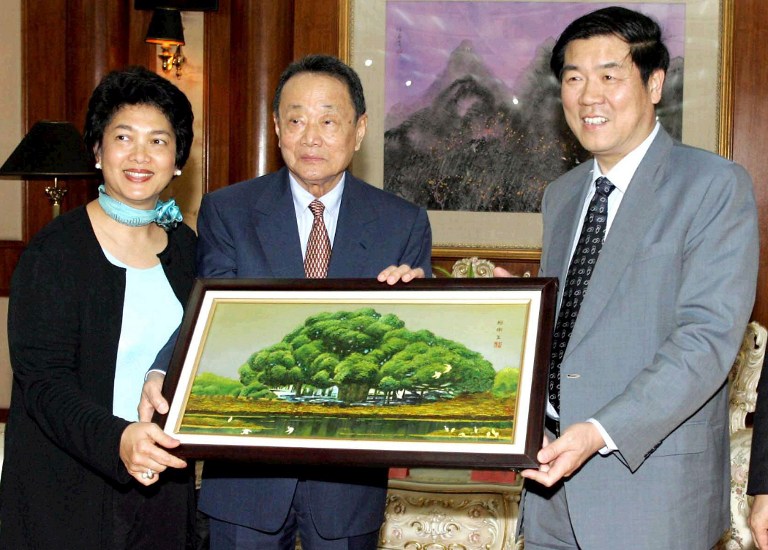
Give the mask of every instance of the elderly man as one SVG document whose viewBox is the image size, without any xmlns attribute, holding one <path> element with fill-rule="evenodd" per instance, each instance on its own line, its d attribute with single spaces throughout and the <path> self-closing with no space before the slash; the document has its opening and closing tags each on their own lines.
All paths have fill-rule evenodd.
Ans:
<svg viewBox="0 0 768 550">
<path fill-rule="evenodd" d="M 292 64 L 282 74 L 274 98 L 273 117 L 280 148 L 286 167 L 275 173 L 227 187 L 203 197 L 198 222 L 198 269 L 200 277 L 279 278 L 324 277 L 376 278 L 383 283 L 394 284 L 431 274 L 431 231 L 425 210 L 357 179 L 346 171 L 366 132 L 367 118 L 362 86 L 356 72 L 333 56 L 313 55 Z M 293 549 L 297 531 L 306 550 L 374 549 L 377 545 L 378 530 L 382 522 L 387 480 L 386 469 L 281 466 L 258 464 L 239 465 L 206 460 L 199 506 L 210 517 L 211 549 Z M 167 411 L 167 405 L 159 394 L 161 375 L 149 374 L 140 408 L 147 417 L 155 410 Z"/>
</svg>

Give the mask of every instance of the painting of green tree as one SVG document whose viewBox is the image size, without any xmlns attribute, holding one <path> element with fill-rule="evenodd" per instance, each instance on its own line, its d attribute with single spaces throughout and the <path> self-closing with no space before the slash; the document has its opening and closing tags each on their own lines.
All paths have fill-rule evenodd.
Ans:
<svg viewBox="0 0 768 550">
<path fill-rule="evenodd" d="M 315 311 L 268 344 L 264 335 L 237 369 L 235 378 L 199 369 L 192 387 L 181 429 L 191 432 L 217 430 L 222 432 L 287 437 L 295 436 L 445 440 L 464 438 L 487 440 L 511 435 L 519 375 L 518 365 L 498 368 L 481 353 L 454 339 L 442 336 L 427 328 L 409 327 L 398 313 L 381 311 L 381 307 L 344 308 Z M 266 307 L 255 316 L 268 317 Z M 490 329 L 483 332 L 493 338 Z"/>
<path fill-rule="evenodd" d="M 247 387 L 257 382 L 270 387 L 294 385 L 296 395 L 301 395 L 304 386 L 320 389 L 339 386 L 338 399 L 346 403 L 364 401 L 373 389 L 382 395 L 387 403 L 406 391 L 421 396 L 429 394 L 447 397 L 491 390 L 496 372 L 492 365 L 479 354 L 456 342 L 437 336 L 428 330 L 410 331 L 398 317 L 392 314 L 382 315 L 370 307 L 350 312 L 322 313 L 312 317 L 277 344 L 253 354 L 239 370 L 241 382 Z"/>
</svg>

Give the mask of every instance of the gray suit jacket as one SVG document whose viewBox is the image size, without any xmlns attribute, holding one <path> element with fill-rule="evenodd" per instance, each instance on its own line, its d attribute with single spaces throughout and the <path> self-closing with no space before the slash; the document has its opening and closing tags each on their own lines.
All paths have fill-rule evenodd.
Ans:
<svg viewBox="0 0 768 550">
<path fill-rule="evenodd" d="M 561 423 L 564 427 L 591 417 L 600 421 L 620 450 L 607 456 L 596 455 L 564 484 L 576 539 L 584 548 L 665 549 L 710 549 L 727 527 L 729 516 L 728 424 L 726 379 L 753 306 L 758 262 L 757 216 L 750 177 L 742 167 L 710 153 L 676 143 L 661 129 L 632 179 L 603 246 L 561 366 Z M 590 190 L 592 163 L 586 162 L 549 185 L 543 199 L 544 230 L 541 274 L 565 280 L 574 236 L 580 228 L 582 203 Z"/>
</svg>

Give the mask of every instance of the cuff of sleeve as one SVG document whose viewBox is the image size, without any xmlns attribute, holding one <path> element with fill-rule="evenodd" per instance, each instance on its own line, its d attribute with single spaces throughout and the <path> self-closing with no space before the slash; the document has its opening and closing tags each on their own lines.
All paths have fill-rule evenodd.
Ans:
<svg viewBox="0 0 768 550">
<path fill-rule="evenodd" d="M 605 456 L 610 454 L 613 452 L 618 450 L 617 446 L 605 429 L 603 427 L 600 422 L 593 418 L 586 420 L 595 426 L 598 430 L 606 445 L 598 451 L 601 455 Z"/>
<path fill-rule="evenodd" d="M 150 374 L 154 373 L 158 373 L 164 376 L 167 374 L 163 370 L 157 369 L 149 369 L 145 375 L 144 380 L 146 382 Z"/>
</svg>

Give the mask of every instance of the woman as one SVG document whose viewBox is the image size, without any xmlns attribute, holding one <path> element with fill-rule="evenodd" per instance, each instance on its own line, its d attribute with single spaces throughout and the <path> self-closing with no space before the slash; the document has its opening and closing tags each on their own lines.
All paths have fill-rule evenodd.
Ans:
<svg viewBox="0 0 768 550">
<path fill-rule="evenodd" d="M 193 115 L 189 101 L 172 83 L 142 67 L 107 74 L 90 99 L 84 135 L 104 176 L 98 199 L 55 219 L 32 239 L 13 275 L 10 294 L 8 332 L 14 380 L 7 428 L 0 498 L 0 548 L 155 549 L 183 549 L 187 545 L 194 512 L 192 475 L 185 462 L 166 451 L 180 444 L 154 424 L 138 421 L 136 410 L 145 374 L 156 354 L 179 323 L 194 277 L 195 233 L 183 224 L 173 201 L 161 202 L 158 197 L 174 176 L 180 174 L 191 148 Z"/>
</svg>

